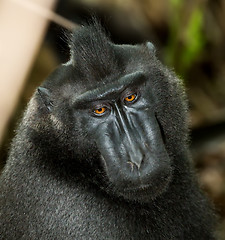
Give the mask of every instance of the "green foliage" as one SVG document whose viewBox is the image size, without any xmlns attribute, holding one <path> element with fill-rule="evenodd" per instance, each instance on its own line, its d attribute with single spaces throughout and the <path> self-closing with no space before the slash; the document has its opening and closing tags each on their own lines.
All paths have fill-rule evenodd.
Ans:
<svg viewBox="0 0 225 240">
<path fill-rule="evenodd" d="M 165 50 L 165 60 L 168 65 L 175 67 L 175 70 L 184 77 L 190 67 L 199 57 L 205 45 L 205 40 L 202 29 L 203 25 L 203 11 L 199 5 L 192 6 L 192 11 L 188 10 L 188 5 L 186 1 L 180 0 L 170 0 L 171 16 L 169 26 L 170 35 L 169 36 L 168 44 Z"/>
<path fill-rule="evenodd" d="M 185 32 L 185 37 L 186 41 L 185 43 L 185 47 L 183 51 L 183 56 L 182 58 L 185 69 L 189 68 L 193 61 L 198 58 L 198 57 L 203 49 L 205 44 L 205 40 L 203 34 L 202 35 L 203 16 L 202 11 L 198 8 L 196 8 L 193 12 L 188 25 Z"/>
</svg>

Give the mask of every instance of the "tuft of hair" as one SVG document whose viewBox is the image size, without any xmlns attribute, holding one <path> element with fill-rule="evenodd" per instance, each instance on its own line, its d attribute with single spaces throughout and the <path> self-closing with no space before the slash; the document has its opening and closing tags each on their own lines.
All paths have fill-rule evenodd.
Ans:
<svg viewBox="0 0 225 240">
<path fill-rule="evenodd" d="M 87 76 L 93 78 L 98 81 L 109 75 L 113 74 L 117 65 L 116 62 L 116 58 L 113 50 L 112 45 L 105 31 L 97 20 L 93 21 L 91 24 L 85 25 L 74 31 L 71 38 L 70 43 L 71 60 L 76 68 L 83 77 Z"/>
</svg>

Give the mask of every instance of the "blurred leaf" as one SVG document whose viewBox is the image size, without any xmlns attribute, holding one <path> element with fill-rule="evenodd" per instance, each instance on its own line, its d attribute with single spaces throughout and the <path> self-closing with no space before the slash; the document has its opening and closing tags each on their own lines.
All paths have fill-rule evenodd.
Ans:
<svg viewBox="0 0 225 240">
<path fill-rule="evenodd" d="M 171 6 L 177 10 L 182 4 L 183 0 L 170 0 L 170 2 Z"/>
<path fill-rule="evenodd" d="M 193 11 L 193 12 L 189 21 L 189 23 L 186 29 L 185 30 L 185 47 L 182 54 L 183 69 L 184 71 L 189 68 L 191 64 L 200 54 L 205 44 L 205 40 L 203 35 L 202 32 L 203 20 L 203 16 L 202 11 L 198 8 Z"/>
<path fill-rule="evenodd" d="M 200 55 L 205 45 L 205 39 L 203 35 L 202 29 L 203 25 L 203 13 L 201 8 L 196 4 L 190 15 L 183 11 L 191 11 L 186 6 L 187 2 L 180 0 L 170 0 L 171 16 L 169 26 L 169 37 L 167 46 L 165 50 L 165 62 L 169 65 L 175 68 L 176 72 L 184 77 L 189 68 Z M 184 19 L 184 16 L 188 16 L 188 19 Z"/>
</svg>

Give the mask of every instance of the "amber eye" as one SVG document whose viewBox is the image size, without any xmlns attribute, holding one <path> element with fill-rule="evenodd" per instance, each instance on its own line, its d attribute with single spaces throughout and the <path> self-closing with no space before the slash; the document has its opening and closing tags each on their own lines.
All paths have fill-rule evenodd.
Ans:
<svg viewBox="0 0 225 240">
<path fill-rule="evenodd" d="M 133 94 L 125 98 L 125 101 L 130 102 L 134 101 L 136 98 L 136 94 Z"/>
<path fill-rule="evenodd" d="M 104 107 L 96 109 L 93 111 L 98 115 L 99 115 L 103 114 L 106 110 L 106 108 Z"/>
</svg>

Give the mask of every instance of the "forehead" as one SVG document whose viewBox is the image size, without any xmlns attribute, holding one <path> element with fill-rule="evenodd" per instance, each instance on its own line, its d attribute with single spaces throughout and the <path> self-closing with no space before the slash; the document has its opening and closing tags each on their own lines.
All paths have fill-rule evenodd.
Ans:
<svg viewBox="0 0 225 240">
<path fill-rule="evenodd" d="M 96 88 L 99 88 L 99 86 L 107 85 L 113 82 L 115 82 L 119 79 L 127 75 L 137 72 L 143 71 L 146 66 L 145 61 L 143 58 L 143 54 L 139 54 L 141 53 L 140 46 L 122 45 L 117 45 L 111 44 L 112 52 L 114 57 L 113 57 L 110 68 L 107 70 L 109 63 L 102 61 L 102 59 L 89 60 L 88 64 L 85 60 L 79 63 L 75 61 L 70 60 L 67 64 L 63 64 L 65 65 L 69 72 L 65 74 L 70 78 L 67 78 L 71 85 L 71 87 L 76 86 L 77 90 L 79 93 Z"/>
<path fill-rule="evenodd" d="M 141 84 L 146 81 L 146 77 L 144 73 L 140 71 L 136 71 L 138 72 L 131 73 L 124 76 L 112 82 L 105 85 L 104 84 L 100 85 L 94 89 L 88 90 L 73 99 L 73 104 L 77 105 L 77 106 L 81 105 L 81 106 L 86 102 L 90 102 L 98 100 L 103 100 L 112 98 L 116 96 L 126 89 L 127 88 L 137 86 Z"/>
<path fill-rule="evenodd" d="M 148 66 L 151 64 L 146 56 L 147 48 L 143 45 L 117 45 L 111 44 L 112 50 L 114 53 L 114 59 L 116 63 L 113 71 L 108 73 L 103 76 L 99 76 L 98 71 L 98 65 L 95 69 L 96 74 L 91 74 L 90 69 L 86 71 L 81 73 L 78 65 L 72 61 L 68 62 L 68 66 L 66 66 L 70 68 L 70 78 L 69 83 L 65 91 L 67 97 L 72 98 L 72 103 L 76 102 L 85 101 L 90 101 L 99 97 L 103 98 L 107 95 L 111 93 L 121 91 L 124 87 L 124 86 L 137 84 L 144 79 L 146 79 Z M 148 61 L 148 64 L 145 63 Z"/>
</svg>

